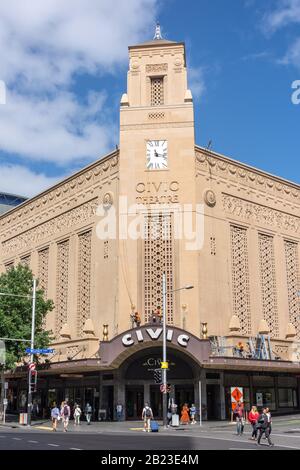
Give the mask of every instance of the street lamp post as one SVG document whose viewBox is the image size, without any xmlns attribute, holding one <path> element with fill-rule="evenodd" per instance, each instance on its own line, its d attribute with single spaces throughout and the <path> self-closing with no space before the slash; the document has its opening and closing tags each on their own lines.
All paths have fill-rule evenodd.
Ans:
<svg viewBox="0 0 300 470">
<path fill-rule="evenodd" d="M 172 290 L 167 292 L 166 285 L 166 275 L 167 274 L 163 273 L 162 286 L 162 291 L 163 299 L 162 298 L 163 309 L 163 356 L 162 360 L 164 364 L 164 366 L 167 361 L 167 346 L 166 329 L 167 325 L 166 310 L 166 299 L 168 294 L 181 290 L 193 289 L 194 286 L 190 285 L 185 286 L 181 288 Z M 163 396 L 163 424 L 164 428 L 167 428 L 167 369 L 164 367 L 162 370 L 162 374 Z"/>
<path fill-rule="evenodd" d="M 32 296 L 7 293 L 0 293 L 1 296 L 6 296 L 26 298 L 31 297 L 32 301 L 32 313 L 31 334 L 31 338 L 30 342 L 32 351 L 34 349 L 35 331 L 35 321 L 36 299 L 36 286 L 37 282 L 36 279 L 33 279 L 33 285 Z M 31 424 L 32 402 L 31 376 L 31 371 L 29 368 L 28 375 L 28 417 L 27 423 L 29 427 Z M 22 341 L 26 342 L 30 340 L 19 339 L 15 339 L 15 341 Z M 34 362 L 33 361 L 33 354 L 30 355 L 30 363 Z"/>
<path fill-rule="evenodd" d="M 35 329 L 35 319 L 36 297 L 36 279 L 33 279 L 33 285 L 32 306 L 32 314 L 31 335 L 31 345 L 30 364 L 33 363 L 33 355 L 32 350 L 34 349 Z M 27 425 L 29 426 L 31 425 L 32 403 L 32 385 L 31 381 L 32 375 L 32 371 L 29 366 L 28 375 L 28 398 L 27 413 L 28 411 L 27 418 Z"/>
</svg>

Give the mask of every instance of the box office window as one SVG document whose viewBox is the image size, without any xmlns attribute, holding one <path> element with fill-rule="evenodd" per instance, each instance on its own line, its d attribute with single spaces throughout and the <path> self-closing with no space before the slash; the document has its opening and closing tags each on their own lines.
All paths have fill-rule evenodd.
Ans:
<svg viewBox="0 0 300 470">
<path fill-rule="evenodd" d="M 280 388 L 278 389 L 279 403 L 279 407 L 282 408 L 296 408 L 297 406 L 297 396 L 296 389 L 284 388 Z"/>
</svg>

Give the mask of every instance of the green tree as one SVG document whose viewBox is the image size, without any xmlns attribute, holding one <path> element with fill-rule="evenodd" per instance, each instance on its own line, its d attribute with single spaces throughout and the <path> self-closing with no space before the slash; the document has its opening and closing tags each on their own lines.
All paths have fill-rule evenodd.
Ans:
<svg viewBox="0 0 300 470">
<path fill-rule="evenodd" d="M 0 338 L 23 339 L 30 340 L 31 336 L 32 310 L 32 297 L 33 275 L 32 271 L 26 266 L 19 264 L 17 267 L 13 267 L 6 272 L 0 275 L 0 293 L 4 293 L 16 295 L 25 297 L 17 297 L 6 295 L 0 295 Z M 47 313 L 54 308 L 53 301 L 45 299 L 43 290 L 37 289 L 36 293 L 35 328 L 35 347 L 40 348 L 44 348 L 48 346 L 51 341 L 51 331 L 47 331 L 43 329 L 44 319 Z M 4 370 L 12 370 L 19 364 L 25 361 L 28 357 L 25 352 L 26 347 L 30 347 L 30 343 L 26 343 L 18 341 L 5 341 L 6 355 L 5 365 L 0 366 L 2 369 L 1 377 L 3 382 Z M 2 385 L 2 396 L 4 387 Z"/>
</svg>

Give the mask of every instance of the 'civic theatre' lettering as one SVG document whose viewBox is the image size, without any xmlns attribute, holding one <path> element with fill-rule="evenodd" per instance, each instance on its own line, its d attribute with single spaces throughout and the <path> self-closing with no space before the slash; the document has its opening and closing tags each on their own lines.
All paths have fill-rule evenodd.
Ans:
<svg viewBox="0 0 300 470">
<path fill-rule="evenodd" d="M 131 333 L 125 334 L 122 338 L 122 342 L 124 346 L 128 347 L 134 345 L 135 341 L 142 342 L 144 341 L 144 336 L 142 330 L 136 330 L 135 332 L 136 340 Z M 150 328 L 147 328 L 146 331 L 151 340 L 158 340 L 162 333 L 163 329 L 161 328 L 154 329 Z M 185 334 L 182 334 L 177 337 L 177 343 L 183 347 L 187 347 L 189 339 L 189 336 Z M 166 337 L 167 341 L 172 342 L 173 336 L 174 331 L 168 328 Z"/>
</svg>

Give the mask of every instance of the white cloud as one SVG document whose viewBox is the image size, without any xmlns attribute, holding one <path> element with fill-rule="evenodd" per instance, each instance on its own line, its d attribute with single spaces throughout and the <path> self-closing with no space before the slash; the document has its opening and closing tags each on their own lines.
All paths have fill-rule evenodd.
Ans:
<svg viewBox="0 0 300 470">
<path fill-rule="evenodd" d="M 85 73 L 100 77 L 104 73 L 115 73 L 119 65 L 127 61 L 127 45 L 136 43 L 145 38 L 145 32 L 155 24 L 157 0 L 63 0 L 31 0 L 25 1 L 11 0 L 0 4 L 0 79 L 5 81 L 7 88 L 7 104 L 0 107 L 0 150 L 35 159 L 52 161 L 62 164 L 84 158 L 94 159 L 114 143 L 114 127 L 110 122 L 108 105 L 112 104 L 106 100 L 105 93 L 99 93 L 88 96 L 84 102 L 80 96 L 80 102 L 71 89 L 76 74 Z"/>
<path fill-rule="evenodd" d="M 206 87 L 205 88 L 204 72 L 204 68 L 202 67 L 191 67 L 188 69 L 189 87 L 192 92 L 194 98 L 198 99 L 202 96 L 205 91 Z"/>
<path fill-rule="evenodd" d="M 85 104 L 79 104 L 75 97 L 72 93 L 58 91 L 51 98 L 20 94 L 12 92 L 7 95 L 6 105 L 0 108 L 0 140 L 2 149 L 10 153 L 20 153 L 35 160 L 52 161 L 61 165 L 80 159 L 97 158 L 100 153 L 105 153 L 109 148 L 113 133 L 113 127 L 109 125 L 109 115 L 105 124 L 101 119 L 108 114 L 104 109 L 105 101 L 105 95 L 100 93 L 90 93 Z"/>
<path fill-rule="evenodd" d="M 262 25 L 264 32 L 268 34 L 272 34 L 284 27 L 294 24 L 300 23 L 300 0 L 279 0 L 276 9 L 265 14 Z M 284 57 L 277 62 L 279 63 L 289 65 L 294 65 L 295 67 L 300 68 L 300 39 L 298 36 L 289 47 Z"/>
<path fill-rule="evenodd" d="M 49 177 L 42 173 L 36 173 L 32 171 L 25 167 L 18 165 L 0 165 L 1 185 L 1 191 L 11 193 L 11 192 L 16 193 L 21 196 L 29 197 L 33 196 L 56 183 L 59 179 L 54 177 Z"/>
<path fill-rule="evenodd" d="M 298 68 L 300 69 L 300 39 L 299 37 L 289 49 L 286 54 L 284 58 L 279 62 L 286 65 L 293 65 Z"/>
<path fill-rule="evenodd" d="M 266 32 L 273 32 L 291 23 L 296 23 L 300 22 L 300 0 L 280 0 L 276 9 L 266 14 L 263 21 L 264 28 Z"/>
</svg>

